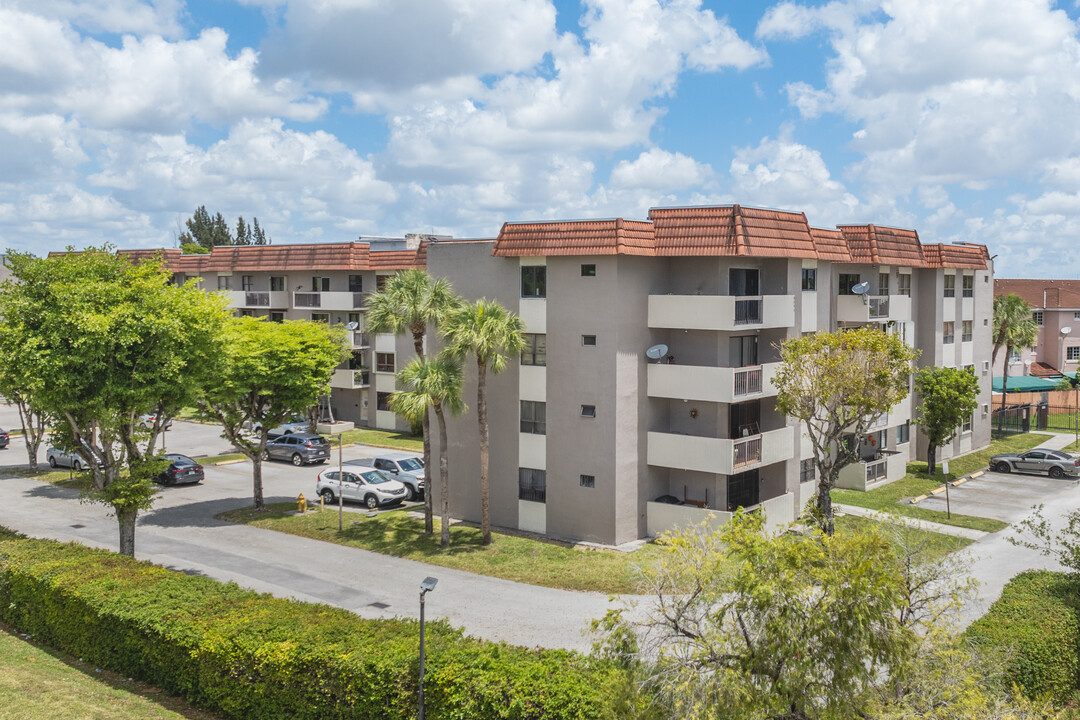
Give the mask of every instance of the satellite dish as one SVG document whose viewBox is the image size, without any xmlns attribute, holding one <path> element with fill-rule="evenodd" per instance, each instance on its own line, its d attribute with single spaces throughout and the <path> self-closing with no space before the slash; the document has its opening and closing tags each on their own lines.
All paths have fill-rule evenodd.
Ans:
<svg viewBox="0 0 1080 720">
<path fill-rule="evenodd" d="M 1071 331 L 1071 326 L 1067 326 L 1060 329 L 1060 333 L 1063 335 L 1067 335 L 1072 332 Z"/>
<path fill-rule="evenodd" d="M 658 344 L 648 348 L 645 353 L 650 360 L 659 360 L 667 355 L 668 351 L 668 346 L 663 344 Z"/>
<path fill-rule="evenodd" d="M 859 295 L 865 295 L 869 290 L 870 286 L 868 282 L 861 282 L 852 286 L 851 293 Z"/>
<path fill-rule="evenodd" d="M 357 330 L 359 326 L 358 322 L 353 321 L 345 324 L 345 329 L 350 330 L 348 331 L 353 331 Z"/>
</svg>

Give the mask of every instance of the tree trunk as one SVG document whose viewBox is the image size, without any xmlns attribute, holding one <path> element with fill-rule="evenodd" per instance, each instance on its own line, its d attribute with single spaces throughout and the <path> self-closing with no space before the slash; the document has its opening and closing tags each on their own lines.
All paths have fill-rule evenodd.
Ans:
<svg viewBox="0 0 1080 720">
<path fill-rule="evenodd" d="M 36 474 L 38 470 L 38 462 L 37 455 L 44 429 L 40 414 L 35 413 L 22 399 L 16 399 L 16 405 L 18 410 L 27 452 L 30 472 Z"/>
<path fill-rule="evenodd" d="M 818 517 L 816 518 L 820 528 L 829 536 L 834 535 L 834 530 L 833 509 L 830 491 L 833 484 L 827 478 L 823 477 L 818 481 L 817 502 Z"/>
<path fill-rule="evenodd" d="M 1007 392 L 1007 386 L 1009 375 L 1009 362 L 1012 352 L 1012 346 L 1007 345 L 1003 370 L 1002 403 L 1000 408 L 1004 411 L 1006 406 Z M 1004 412 L 1001 412 L 1001 418 L 1004 419 Z M 999 424 L 999 430 L 1002 428 Z"/>
<path fill-rule="evenodd" d="M 119 528 L 119 550 L 120 554 L 134 558 L 135 554 L 135 528 L 137 516 L 137 510 L 115 510 Z"/>
<path fill-rule="evenodd" d="M 265 507 L 262 478 L 262 456 L 261 453 L 252 459 L 253 467 L 253 491 L 254 509 L 258 511 L 264 511 Z"/>
<path fill-rule="evenodd" d="M 444 414 L 440 405 L 434 406 L 439 428 L 440 449 L 439 460 L 441 515 L 441 547 L 446 550 L 450 544 L 449 526 L 450 522 L 449 511 L 448 483 L 447 432 Z"/>
<path fill-rule="evenodd" d="M 491 544 L 489 488 L 489 430 L 487 416 L 486 385 L 486 363 L 478 357 L 478 373 L 477 410 L 479 429 L 480 453 L 481 528 L 482 532 L 482 544 L 486 546 Z"/>
<path fill-rule="evenodd" d="M 928 469 L 928 473 L 931 477 L 935 474 L 936 464 L 936 446 L 932 444 L 928 447 L 927 455 Z"/>
<path fill-rule="evenodd" d="M 424 501 L 424 532 L 428 535 L 433 534 L 433 503 L 431 493 L 432 481 L 430 412 L 425 408 L 422 420 L 423 455 L 425 469 L 425 479 L 426 483 Z M 414 349 L 418 358 L 424 361 L 423 335 L 413 333 Z"/>
</svg>

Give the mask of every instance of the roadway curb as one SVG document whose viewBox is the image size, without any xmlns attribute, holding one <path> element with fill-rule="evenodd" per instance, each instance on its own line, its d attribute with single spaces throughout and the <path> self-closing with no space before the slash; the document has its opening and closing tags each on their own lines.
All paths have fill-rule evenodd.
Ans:
<svg viewBox="0 0 1080 720">
<path fill-rule="evenodd" d="M 942 484 L 928 493 L 910 499 L 909 504 L 917 504 L 929 497 L 940 495 L 946 491 L 946 484 Z M 979 470 L 947 483 L 947 484 L 955 487 L 977 478 L 985 474 L 985 470 Z"/>
</svg>

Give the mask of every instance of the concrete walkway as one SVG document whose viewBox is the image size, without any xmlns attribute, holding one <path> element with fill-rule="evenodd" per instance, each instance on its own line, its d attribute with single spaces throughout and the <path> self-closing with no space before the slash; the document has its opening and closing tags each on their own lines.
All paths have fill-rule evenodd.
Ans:
<svg viewBox="0 0 1080 720">
<path fill-rule="evenodd" d="M 839 504 L 834 504 L 834 508 L 844 514 L 872 519 L 881 522 L 887 522 L 923 530 L 975 540 L 979 540 L 990 534 L 983 531 L 938 523 L 895 514 L 885 513 L 862 507 Z"/>
</svg>

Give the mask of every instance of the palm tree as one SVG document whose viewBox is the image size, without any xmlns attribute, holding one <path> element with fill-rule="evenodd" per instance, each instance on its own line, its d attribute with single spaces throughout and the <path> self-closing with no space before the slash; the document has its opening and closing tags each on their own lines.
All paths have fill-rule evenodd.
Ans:
<svg viewBox="0 0 1080 720">
<path fill-rule="evenodd" d="M 453 293 L 449 282 L 441 278 L 435 279 L 423 269 L 412 269 L 397 273 L 389 279 L 383 289 L 371 294 L 367 300 L 366 327 L 369 332 L 398 334 L 412 333 L 416 355 L 420 360 L 425 359 L 424 337 L 429 324 L 438 325 L 449 310 L 458 305 L 459 300 Z M 426 469 L 431 467 L 430 423 L 426 409 L 418 418 L 422 427 L 424 464 Z M 425 492 L 425 533 L 433 533 L 433 510 L 429 492 Z"/>
<path fill-rule="evenodd" d="M 1033 347 L 1037 341 L 1038 327 L 1032 316 L 1031 306 L 1015 293 L 994 297 L 992 366 L 996 365 L 996 359 L 1001 348 L 1004 347 L 1006 351 L 1003 373 L 1002 402 L 1002 410 L 1006 406 L 1007 384 L 1009 373 L 1009 360 L 1015 347 Z"/>
<path fill-rule="evenodd" d="M 494 375 L 505 369 L 508 356 L 518 356 L 525 347 L 524 324 L 520 317 L 502 307 L 498 302 L 480 298 L 475 304 L 465 305 L 449 315 L 443 329 L 443 334 L 447 344 L 447 351 L 460 358 L 470 353 L 476 356 L 478 377 L 477 394 L 477 409 L 480 439 L 480 452 L 481 520 L 483 545 L 491 544 L 489 508 L 489 430 L 487 417 L 486 380 L 488 369 Z"/>
<path fill-rule="evenodd" d="M 463 375 L 460 362 L 444 351 L 431 358 L 416 358 L 398 373 L 397 380 L 409 390 L 394 392 L 389 398 L 392 411 L 412 420 L 426 415 L 429 406 L 434 410 L 439 428 L 439 463 L 441 514 L 441 545 L 444 549 L 449 547 L 449 500 L 447 447 L 448 443 L 445 413 L 459 414 L 466 409 L 462 399 Z M 427 506 L 431 506 L 430 484 L 427 493 Z M 427 476 L 429 483 L 432 475 L 428 472 Z"/>
</svg>

